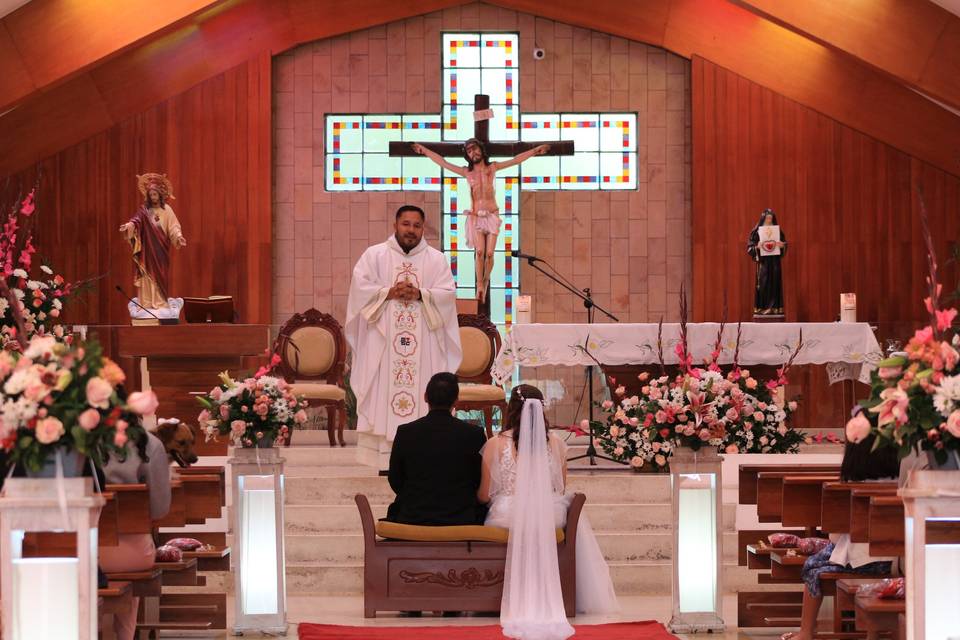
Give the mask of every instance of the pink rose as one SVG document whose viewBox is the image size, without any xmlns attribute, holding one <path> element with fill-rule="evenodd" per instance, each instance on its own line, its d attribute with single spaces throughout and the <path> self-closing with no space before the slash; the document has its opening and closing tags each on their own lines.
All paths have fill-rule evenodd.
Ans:
<svg viewBox="0 0 960 640">
<path fill-rule="evenodd" d="M 791 412 L 796 411 L 798 407 L 798 403 L 795 401 L 791 401 L 787 404 L 788 408 Z"/>
<path fill-rule="evenodd" d="M 643 458 L 639 456 L 633 456 L 630 461 L 630 465 L 635 468 L 639 468 L 643 466 L 644 462 Z"/>
<path fill-rule="evenodd" d="M 624 452 L 624 448 L 617 446 L 614 450 L 614 452 L 613 452 L 615 456 L 622 456 Z"/>
<path fill-rule="evenodd" d="M 739 414 L 735 408 L 730 408 L 725 412 L 725 416 L 730 422 L 735 421 L 739 418 Z"/>
<path fill-rule="evenodd" d="M 209 394 L 210 398 L 214 400 L 215 402 L 219 401 L 222 395 L 223 391 L 219 386 L 214 388 L 213 388 Z"/>
<path fill-rule="evenodd" d="M 109 401 L 114 389 L 107 380 L 97 376 L 90 379 L 86 386 L 86 396 L 88 404 L 93 407 L 101 409 L 105 409 L 109 408 Z"/>
<path fill-rule="evenodd" d="M 745 385 L 746 383 L 747 388 L 752 390 L 757 388 L 758 385 L 757 381 L 753 378 L 751 377 L 746 380 Z"/>
<path fill-rule="evenodd" d="M 735 444 L 729 444 L 725 449 L 725 453 L 730 454 L 737 454 L 739 451 L 738 446 Z"/>
<path fill-rule="evenodd" d="M 956 410 L 951 413 L 946 422 L 946 429 L 954 438 L 960 438 L 960 410 Z"/>
<path fill-rule="evenodd" d="M 649 373 L 647 372 L 643 372 L 638 375 L 638 380 L 642 381 L 646 381 L 649 377 Z"/>
<path fill-rule="evenodd" d="M 203 409 L 198 416 L 197 421 L 202 425 L 204 425 L 211 420 L 211 415 L 209 410 Z"/>
<path fill-rule="evenodd" d="M 659 452 L 661 448 L 661 443 L 659 442 L 655 442 L 651 443 L 651 448 L 654 453 Z"/>
<path fill-rule="evenodd" d="M 630 425 L 634 427 L 638 426 L 639 424 L 639 419 L 636 417 L 631 417 L 629 420 Z"/>
<path fill-rule="evenodd" d="M 699 433 L 699 437 L 702 441 L 706 441 L 710 439 L 710 432 L 708 429 L 704 428 L 702 429 L 701 429 Z"/>
<path fill-rule="evenodd" d="M 784 424 L 780 424 L 777 429 L 778 434 L 782 436 L 785 436 L 787 432 L 787 428 Z"/>
<path fill-rule="evenodd" d="M 860 412 L 858 415 L 850 419 L 846 424 L 845 431 L 846 437 L 850 442 L 857 443 L 865 439 L 871 433 L 871 425 L 868 419 Z"/>
<path fill-rule="evenodd" d="M 616 388 L 615 393 L 617 396 L 621 396 L 625 395 L 626 391 L 625 386 L 621 385 Z"/>
<path fill-rule="evenodd" d="M 666 463 L 666 457 L 661 454 L 657 454 L 659 455 L 656 455 L 654 460 L 658 466 L 664 466 Z"/>
<path fill-rule="evenodd" d="M 114 445 L 118 447 L 124 447 L 128 440 L 128 437 L 125 432 L 121 431 L 117 431 L 114 436 Z"/>
<path fill-rule="evenodd" d="M 231 433 L 235 436 L 239 436 L 245 431 L 246 427 L 246 423 L 241 420 L 233 420 L 230 425 Z"/>
<path fill-rule="evenodd" d="M 220 405 L 219 410 L 219 414 L 221 418 L 225 420 L 229 417 L 229 407 L 226 405 Z"/>
<path fill-rule="evenodd" d="M 589 429 L 589 420 L 585 419 L 581 421 L 580 426 L 581 430 L 586 431 L 590 430 Z"/>
<path fill-rule="evenodd" d="M 683 434 L 686 436 L 693 436 L 696 431 L 696 429 L 694 425 L 689 425 L 683 429 Z"/>
<path fill-rule="evenodd" d="M 754 420 L 761 422 L 764 420 L 764 416 L 762 412 L 758 411 L 755 411 L 753 415 Z"/>
<path fill-rule="evenodd" d="M 301 424 L 306 422 L 308 418 L 306 411 L 301 409 L 294 414 L 294 421 Z"/>
<path fill-rule="evenodd" d="M 48 417 L 37 421 L 35 432 L 36 439 L 42 444 L 51 444 L 57 441 L 65 432 L 62 422 L 58 419 L 54 417 Z"/>
<path fill-rule="evenodd" d="M 604 400 L 601 406 L 605 410 L 609 410 L 613 407 L 614 403 L 610 400 Z"/>
<path fill-rule="evenodd" d="M 124 432 L 129 428 L 129 423 L 125 420 L 121 419 L 117 421 L 116 426 L 117 431 Z"/>
<path fill-rule="evenodd" d="M 617 438 L 620 434 L 620 428 L 616 425 L 611 425 L 609 429 L 610 436 L 614 438 Z"/>
<path fill-rule="evenodd" d="M 79 425 L 86 431 L 90 431 L 98 425 L 100 421 L 100 414 L 96 409 L 90 408 L 81 413 L 78 418 Z"/>
<path fill-rule="evenodd" d="M 135 392 L 130 394 L 127 401 L 127 405 L 130 410 L 140 415 L 149 415 L 154 413 L 158 406 L 158 401 L 155 393 L 152 390 L 144 392 Z"/>
</svg>

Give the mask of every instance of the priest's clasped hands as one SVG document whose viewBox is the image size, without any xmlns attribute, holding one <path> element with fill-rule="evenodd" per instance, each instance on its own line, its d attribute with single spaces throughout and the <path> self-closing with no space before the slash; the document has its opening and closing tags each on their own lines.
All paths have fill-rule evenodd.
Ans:
<svg viewBox="0 0 960 640">
<path fill-rule="evenodd" d="M 388 291 L 387 300 L 416 301 L 421 299 L 421 294 L 420 290 L 408 281 L 404 281 L 396 284 Z"/>
</svg>

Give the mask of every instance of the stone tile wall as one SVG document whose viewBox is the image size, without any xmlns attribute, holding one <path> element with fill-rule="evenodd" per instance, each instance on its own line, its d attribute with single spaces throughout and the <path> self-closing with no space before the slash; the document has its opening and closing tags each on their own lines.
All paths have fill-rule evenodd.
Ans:
<svg viewBox="0 0 960 640">
<path fill-rule="evenodd" d="M 631 110 L 639 113 L 639 183 L 637 191 L 527 192 L 521 196 L 521 249 L 546 259 L 581 287 L 591 287 L 598 302 L 627 322 L 675 320 L 681 282 L 689 285 L 691 264 L 691 207 L 690 66 L 687 60 L 651 46 L 501 8 L 475 3 L 303 45 L 274 58 L 274 320 L 279 324 L 295 312 L 312 306 L 344 319 L 351 268 L 365 248 L 388 237 L 393 212 L 402 203 L 418 204 L 428 212 L 428 239 L 436 245 L 439 240 L 439 193 L 395 192 L 330 193 L 324 190 L 324 117 L 327 112 L 438 112 L 441 107 L 441 32 L 445 30 L 507 30 L 520 32 L 520 107 L 522 111 Z M 586 314 L 579 302 L 524 265 L 521 272 L 522 292 L 533 295 L 535 322 L 585 322 Z M 558 404 L 554 420 L 572 421 L 582 382 L 582 372 L 543 369 L 528 373 L 545 382 L 549 395 L 568 396 Z M 531 53 L 536 45 L 546 50 L 546 58 L 536 62 Z"/>
</svg>

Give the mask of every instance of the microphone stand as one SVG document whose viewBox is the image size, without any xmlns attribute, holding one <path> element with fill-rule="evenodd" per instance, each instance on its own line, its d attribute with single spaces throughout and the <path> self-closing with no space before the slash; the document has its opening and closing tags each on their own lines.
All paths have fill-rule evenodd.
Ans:
<svg viewBox="0 0 960 640">
<path fill-rule="evenodd" d="M 618 318 L 602 307 L 596 304 L 592 298 L 590 288 L 586 288 L 581 291 L 559 274 L 550 273 L 539 266 L 536 262 L 543 262 L 554 271 L 553 267 L 539 258 L 527 257 L 527 263 L 536 270 L 561 287 L 581 299 L 588 315 L 588 325 L 593 325 L 595 313 L 598 310 L 606 316 L 615 322 L 619 322 Z M 593 382 L 594 364 L 588 364 L 585 372 L 588 389 L 589 415 L 588 423 L 589 431 L 589 439 L 587 449 L 584 454 L 568 458 L 568 462 L 588 458 L 592 467 L 597 465 L 596 458 L 621 464 L 627 464 L 621 461 L 599 454 L 594 444 L 594 423 L 593 419 L 594 403 Z M 596 361 L 587 349 L 588 356 L 595 362 Z"/>
</svg>

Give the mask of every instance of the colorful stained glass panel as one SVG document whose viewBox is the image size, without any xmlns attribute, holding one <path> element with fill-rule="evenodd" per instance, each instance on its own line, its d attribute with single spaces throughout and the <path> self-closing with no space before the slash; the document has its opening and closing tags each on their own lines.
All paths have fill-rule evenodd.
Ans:
<svg viewBox="0 0 960 640">
<path fill-rule="evenodd" d="M 561 156 L 560 168 L 560 188 L 564 190 L 595 190 L 599 188 L 598 174 L 599 170 L 599 154 L 590 152 L 579 152 L 571 156 Z"/>
<path fill-rule="evenodd" d="M 364 189 L 369 190 L 379 190 L 388 191 L 401 189 L 401 177 L 402 163 L 400 157 L 391 157 L 385 153 L 363 153 Z"/>
<path fill-rule="evenodd" d="M 593 114 L 561 114 L 561 130 L 560 140 L 573 140 L 576 152 L 599 151 L 599 114 Z"/>
<path fill-rule="evenodd" d="M 484 68 L 499 67 L 510 67 L 515 68 L 519 67 L 519 46 L 517 34 L 495 33 L 497 34 L 481 34 L 481 64 Z"/>
<path fill-rule="evenodd" d="M 535 141 L 556 140 L 561 139 L 559 126 L 560 120 L 559 114 L 525 114 L 521 115 L 521 139 L 525 141 Z"/>
<path fill-rule="evenodd" d="M 514 105 L 519 103 L 519 71 L 512 69 L 482 69 L 481 74 L 481 93 L 488 94 L 490 104 L 503 104 Z M 473 102 L 472 95 L 469 102 Z"/>
<path fill-rule="evenodd" d="M 636 189 L 636 153 L 623 153 L 601 152 L 600 157 L 600 172 L 601 180 L 600 189 Z"/>
<path fill-rule="evenodd" d="M 363 116 L 339 115 L 331 115 L 326 118 L 327 126 L 326 141 L 328 153 L 359 153 L 363 151 L 362 143 L 363 137 Z"/>
<path fill-rule="evenodd" d="M 600 130 L 600 151 L 635 151 L 637 146 L 636 134 L 637 130 L 637 117 L 635 113 L 608 113 L 599 115 L 601 125 Z"/>
<path fill-rule="evenodd" d="M 363 122 L 363 151 L 370 153 L 387 153 L 389 149 L 389 142 L 401 140 L 402 136 L 402 118 L 398 115 L 366 115 Z"/>
<path fill-rule="evenodd" d="M 443 33 L 443 67 L 480 67 L 481 62 L 480 33 Z"/>
</svg>

